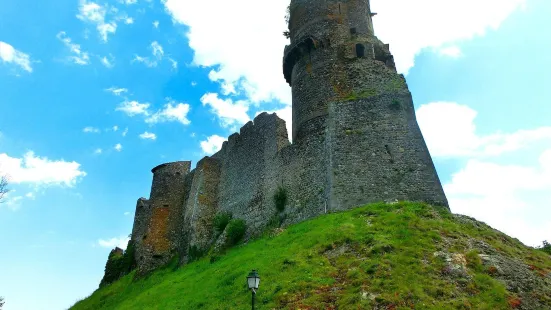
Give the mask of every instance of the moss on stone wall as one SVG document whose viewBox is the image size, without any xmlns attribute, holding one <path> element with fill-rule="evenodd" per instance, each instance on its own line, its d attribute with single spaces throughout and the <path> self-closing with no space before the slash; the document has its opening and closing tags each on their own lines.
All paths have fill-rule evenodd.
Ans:
<svg viewBox="0 0 551 310">
<path fill-rule="evenodd" d="M 349 101 L 361 99 L 366 99 L 378 95 L 379 93 L 376 89 L 372 88 L 368 89 L 366 89 L 359 92 L 353 91 L 349 93 L 346 97 L 342 98 L 343 101 Z"/>
</svg>

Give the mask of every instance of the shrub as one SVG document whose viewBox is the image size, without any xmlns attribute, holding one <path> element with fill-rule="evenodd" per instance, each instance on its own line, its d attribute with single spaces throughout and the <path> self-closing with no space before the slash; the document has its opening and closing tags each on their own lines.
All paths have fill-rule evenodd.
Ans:
<svg viewBox="0 0 551 310">
<path fill-rule="evenodd" d="M 227 232 L 227 240 L 229 245 L 231 246 L 235 245 L 241 241 L 245 234 L 246 230 L 246 224 L 244 220 L 240 219 L 233 219 L 228 223 Z"/>
<path fill-rule="evenodd" d="M 215 229 L 218 234 L 222 233 L 230 221 L 232 217 L 231 213 L 227 212 L 223 212 L 216 215 L 213 221 L 213 225 Z"/>
<path fill-rule="evenodd" d="M 188 250 L 188 262 L 192 262 L 195 261 L 204 256 L 204 252 L 195 245 L 191 246 L 190 246 Z"/>
<path fill-rule="evenodd" d="M 287 190 L 281 186 L 279 186 L 274 195 L 274 201 L 276 208 L 278 212 L 283 212 L 287 203 Z"/>
<path fill-rule="evenodd" d="M 551 255 L 551 244 L 549 242 L 545 241 L 543 241 L 543 246 L 539 249 L 541 250 L 550 255 Z"/>
<path fill-rule="evenodd" d="M 466 254 L 467 267 L 468 267 L 475 271 L 480 272 L 483 270 L 482 263 L 482 261 L 479 255 L 478 251 L 474 250 L 470 251 Z"/>
<path fill-rule="evenodd" d="M 102 287 L 116 281 L 123 276 L 129 273 L 136 268 L 135 253 L 135 247 L 133 241 L 129 241 L 127 247 L 125 251 L 121 253 L 116 249 L 111 252 L 106 263 L 104 276 L 100 283 L 100 287 Z"/>
</svg>

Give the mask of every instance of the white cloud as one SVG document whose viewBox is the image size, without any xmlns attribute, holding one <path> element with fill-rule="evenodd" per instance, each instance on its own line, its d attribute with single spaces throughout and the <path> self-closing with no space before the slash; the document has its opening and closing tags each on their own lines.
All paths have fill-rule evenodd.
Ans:
<svg viewBox="0 0 551 310">
<path fill-rule="evenodd" d="M 156 67 L 157 65 L 157 61 L 153 61 L 148 58 L 149 57 L 144 57 L 137 55 L 135 55 L 133 60 L 130 62 L 138 62 L 143 63 L 148 67 Z"/>
<path fill-rule="evenodd" d="M 126 129 L 122 132 L 122 136 L 125 137 L 126 136 L 128 132 L 128 128 L 124 128 Z"/>
<path fill-rule="evenodd" d="M 119 143 L 115 145 L 114 148 L 117 152 L 121 152 L 123 148 L 121 144 Z"/>
<path fill-rule="evenodd" d="M 33 70 L 31 66 L 31 61 L 29 55 L 17 50 L 11 45 L 7 43 L 0 41 L 0 61 L 8 63 L 12 63 L 18 66 L 22 69 L 28 72 L 32 72 Z"/>
<path fill-rule="evenodd" d="M 159 28 L 159 21 L 155 21 L 151 24 L 153 24 L 154 28 L 157 28 L 155 29 Z"/>
<path fill-rule="evenodd" d="M 102 6 L 94 2 L 90 2 L 86 0 L 81 0 L 79 7 L 79 13 L 77 16 L 77 18 L 83 21 L 95 24 L 98 32 L 102 41 L 107 42 L 109 34 L 114 34 L 117 28 L 117 24 L 113 21 L 107 22 L 106 20 L 106 16 L 108 12 L 107 7 Z"/>
<path fill-rule="evenodd" d="M 499 164 L 473 159 L 468 161 L 465 167 L 453 175 L 451 180 L 444 188 L 453 212 L 470 215 L 532 246 L 541 245 L 541 241 L 551 236 L 551 209 L 547 208 L 551 197 L 551 148 L 540 155 L 539 161 L 531 165 Z"/>
<path fill-rule="evenodd" d="M 142 139 L 145 139 L 156 140 L 157 136 L 153 133 L 150 133 L 146 131 L 146 132 L 143 133 L 138 136 Z"/>
<path fill-rule="evenodd" d="M 34 200 L 36 197 L 35 193 L 33 192 L 29 192 L 24 196 L 32 200 Z"/>
<path fill-rule="evenodd" d="M 149 46 L 149 48 L 154 59 L 153 61 L 150 57 L 138 56 L 140 55 L 135 55 L 131 63 L 135 62 L 139 62 L 144 64 L 148 67 L 152 68 L 153 67 L 157 67 L 158 63 L 158 61 L 162 61 L 164 57 L 164 50 L 162 46 L 156 41 L 153 41 Z M 173 68 L 177 68 L 177 63 L 174 59 L 169 58 L 173 67 Z"/>
<path fill-rule="evenodd" d="M 155 41 L 151 43 L 150 48 L 151 46 L 153 56 L 155 56 L 158 60 L 162 59 L 164 55 L 164 51 L 162 46 L 156 41 Z"/>
<path fill-rule="evenodd" d="M 23 198 L 23 196 L 16 196 L 12 197 L 12 193 L 13 195 L 15 193 L 15 189 L 14 191 L 9 192 L 3 196 L 3 201 L 7 207 L 13 211 L 19 210 L 21 206 L 21 202 Z"/>
<path fill-rule="evenodd" d="M 94 152 L 94 154 L 97 154 L 98 155 L 103 153 L 103 150 L 101 148 L 97 148 Z"/>
<path fill-rule="evenodd" d="M 83 132 L 88 133 L 100 133 L 100 129 L 93 127 L 85 127 L 83 130 Z"/>
<path fill-rule="evenodd" d="M 142 114 L 145 115 L 149 115 L 148 111 L 147 111 L 150 105 L 149 103 L 140 103 L 136 101 L 130 101 L 126 100 L 120 104 L 116 109 L 116 111 L 121 111 L 132 117 L 133 116 Z"/>
<path fill-rule="evenodd" d="M 88 65 L 90 62 L 90 58 L 88 52 L 83 52 L 80 45 L 72 42 L 71 37 L 70 39 L 63 30 L 55 36 L 68 48 L 72 55 L 67 58 L 73 63 L 80 65 Z"/>
<path fill-rule="evenodd" d="M 204 153 L 208 155 L 211 155 L 215 153 L 221 149 L 223 142 L 227 140 L 226 139 L 220 136 L 216 135 L 213 135 L 209 137 L 208 136 L 207 140 L 203 141 L 200 142 L 200 145 Z"/>
<path fill-rule="evenodd" d="M 123 4 L 124 3 L 128 5 L 136 4 L 137 2 L 137 0 L 123 0 Z"/>
<path fill-rule="evenodd" d="M 245 0 L 228 1 L 212 0 L 197 1 L 183 0 L 164 0 L 163 2 L 167 10 L 177 22 L 190 26 L 188 35 L 191 48 L 195 51 L 193 63 L 197 65 L 210 67 L 221 66 L 212 70 L 209 76 L 212 80 L 233 84 L 236 89 L 244 89 L 251 102 L 269 101 L 275 99 L 291 104 L 290 88 L 283 79 L 281 65 L 284 45 L 289 41 L 281 34 L 286 28 L 284 18 L 288 2 L 283 0 L 267 1 Z M 252 37 L 256 46 L 261 47 L 262 52 L 244 53 L 242 47 L 250 45 Z M 209 19 L 204 15 L 197 12 L 209 12 Z M 214 19 L 218 23 L 211 23 Z M 213 7 L 218 9 L 212 12 Z"/>
<path fill-rule="evenodd" d="M 134 22 L 133 18 L 129 17 L 128 17 L 124 19 L 125 24 L 133 24 Z"/>
<path fill-rule="evenodd" d="M 110 87 L 112 88 L 106 89 L 106 90 L 117 96 L 121 96 L 123 93 L 127 93 L 128 91 L 128 89 L 124 88 Z"/>
<path fill-rule="evenodd" d="M 148 123 L 160 123 L 164 122 L 177 121 L 185 125 L 191 124 L 187 116 L 190 110 L 189 104 L 181 103 L 175 103 L 173 100 L 165 105 L 163 109 L 158 111 L 145 120 Z"/>
<path fill-rule="evenodd" d="M 109 68 L 113 68 L 114 66 L 114 60 L 115 60 L 114 56 L 110 54 L 108 59 L 106 56 L 105 56 L 100 59 L 102 64 L 106 67 Z"/>
<path fill-rule="evenodd" d="M 173 69 L 177 69 L 178 67 L 178 62 L 175 60 L 171 58 L 168 58 L 171 63 Z"/>
<path fill-rule="evenodd" d="M 116 125 L 112 127 L 112 130 L 115 132 L 119 130 L 119 127 Z"/>
<path fill-rule="evenodd" d="M 452 0 L 448 1 L 428 0 L 409 1 L 405 0 L 372 0 L 372 10 L 380 14 L 374 17 L 375 31 L 379 38 L 389 44 L 394 55 L 397 67 L 400 72 L 407 72 L 414 64 L 414 56 L 425 48 L 437 48 L 470 39 L 476 36 L 482 36 L 490 29 L 497 29 L 512 13 L 525 5 L 527 0 Z M 409 25 L 406 27 L 396 27 L 396 25 Z M 397 6 L 401 10 L 396 10 Z"/>
<path fill-rule="evenodd" d="M 417 116 L 429 149 L 434 157 L 453 158 L 467 162 L 460 170 L 452 174 L 451 180 L 444 184 L 444 189 L 453 212 L 472 216 L 532 246 L 538 245 L 551 234 L 551 211 L 548 207 L 548 203 L 551 199 L 551 148 L 541 153 L 541 147 L 551 147 L 551 127 L 543 127 L 527 130 L 518 130 L 512 133 L 498 133 L 487 135 L 477 135 L 475 121 L 477 112 L 469 107 L 450 102 L 437 102 L 421 106 L 417 111 Z M 522 151 L 522 157 L 509 156 L 495 157 L 504 154 L 515 155 L 515 151 Z M 530 161 L 533 157 L 538 159 Z"/>
<path fill-rule="evenodd" d="M 235 102 L 231 99 L 227 99 L 225 100 L 218 98 L 218 94 L 214 93 L 206 93 L 201 99 L 203 106 L 207 105 L 210 106 L 212 113 L 216 114 L 219 118 L 222 126 L 227 127 L 234 125 L 239 125 L 244 124 L 250 120 L 250 119 L 247 113 L 249 108 L 247 102 L 240 100 Z"/>
<path fill-rule="evenodd" d="M 21 183 L 32 183 L 38 185 L 65 185 L 72 188 L 80 179 L 86 176 L 86 172 L 82 171 L 79 163 L 75 162 L 67 162 L 63 160 L 50 160 L 45 157 L 35 156 L 34 152 L 30 151 L 21 158 L 13 158 L 4 153 L 0 155 L 0 164 L 2 171 L 10 176 L 10 182 L 18 184 Z"/>
<path fill-rule="evenodd" d="M 112 238 L 107 240 L 101 239 L 98 240 L 98 244 L 99 246 L 107 248 L 112 249 L 116 247 L 126 250 L 127 245 L 130 238 L 128 237 L 122 237 L 118 238 Z"/>
<path fill-rule="evenodd" d="M 459 47 L 455 46 L 447 46 L 449 47 L 445 47 L 438 49 L 438 53 L 443 56 L 447 56 L 453 58 L 458 58 L 462 56 L 463 55 L 461 50 Z"/>
<path fill-rule="evenodd" d="M 536 142 L 545 141 L 551 141 L 551 127 L 545 127 L 529 130 L 520 130 L 514 133 L 498 133 L 484 136 L 476 134 L 476 126 L 474 122 L 477 115 L 476 111 L 467 106 L 458 104 L 453 102 L 435 102 L 420 106 L 416 113 L 418 121 L 428 146 L 432 155 L 440 157 L 493 156 L 497 156 L 507 152 L 512 152 L 523 148 Z"/>
<path fill-rule="evenodd" d="M 237 92 L 235 88 L 235 85 L 231 83 L 223 82 L 221 85 L 221 93 L 224 95 L 237 94 Z"/>
<path fill-rule="evenodd" d="M 127 212 L 129 211 L 123 213 L 125 214 L 123 215 L 127 216 L 131 215 L 131 212 Z"/>
</svg>

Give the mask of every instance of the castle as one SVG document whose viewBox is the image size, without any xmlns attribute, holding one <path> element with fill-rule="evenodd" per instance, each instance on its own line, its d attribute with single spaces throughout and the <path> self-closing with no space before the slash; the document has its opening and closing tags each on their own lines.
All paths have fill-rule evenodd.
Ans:
<svg viewBox="0 0 551 310">
<path fill-rule="evenodd" d="M 137 203 L 131 241 L 135 248 L 135 259 L 139 273 L 144 273 L 164 264 L 177 254 L 185 261 L 190 248 L 206 251 L 218 241 L 213 226 L 213 217 L 222 212 L 230 212 L 234 218 L 243 219 L 247 225 L 246 238 L 260 234 L 276 213 L 287 225 L 326 213 L 349 209 L 372 202 L 401 200 L 420 201 L 448 208 L 447 201 L 428 150 L 416 120 L 412 98 L 403 75 L 398 74 L 388 45 L 375 38 L 369 0 L 291 0 L 289 30 L 291 44 L 285 47 L 283 59 L 283 76 L 292 88 L 292 145 L 289 139 L 284 121 L 274 114 L 262 113 L 228 138 L 219 152 L 198 162 L 193 171 L 189 161 L 162 164 L 152 170 L 153 180 L 149 199 L 140 198 Z M 277 213 L 273 196 L 280 187 L 286 191 L 286 206 L 283 213 Z"/>
</svg>

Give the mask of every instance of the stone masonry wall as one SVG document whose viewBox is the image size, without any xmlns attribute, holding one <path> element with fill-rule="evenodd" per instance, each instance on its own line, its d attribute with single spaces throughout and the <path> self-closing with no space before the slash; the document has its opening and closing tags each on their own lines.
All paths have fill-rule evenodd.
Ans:
<svg viewBox="0 0 551 310">
<path fill-rule="evenodd" d="M 220 151 L 211 157 L 220 161 L 220 178 L 218 199 L 219 211 L 231 212 L 235 218 L 245 219 L 249 227 L 249 235 L 261 231 L 264 221 L 272 216 L 275 209 L 272 196 L 275 191 L 276 184 L 281 178 L 276 158 L 277 152 L 284 147 L 289 145 L 285 123 L 274 114 L 263 113 L 241 128 L 240 133 L 231 135 Z"/>
<path fill-rule="evenodd" d="M 186 242 L 189 247 L 195 247 L 200 251 L 206 251 L 214 241 L 214 237 L 213 220 L 218 211 L 218 187 L 220 180 L 220 164 L 218 160 L 208 157 L 204 157 L 197 165 L 189 194 L 184 211 L 184 221 L 185 225 L 189 231 Z"/>
<path fill-rule="evenodd" d="M 144 265 L 144 260 L 145 258 L 143 254 L 145 251 L 143 240 L 147 232 L 151 218 L 151 207 L 148 200 L 144 198 L 140 198 L 137 202 L 136 206 L 133 226 L 131 238 L 134 244 L 136 253 L 135 258 L 138 266 Z"/>
</svg>

